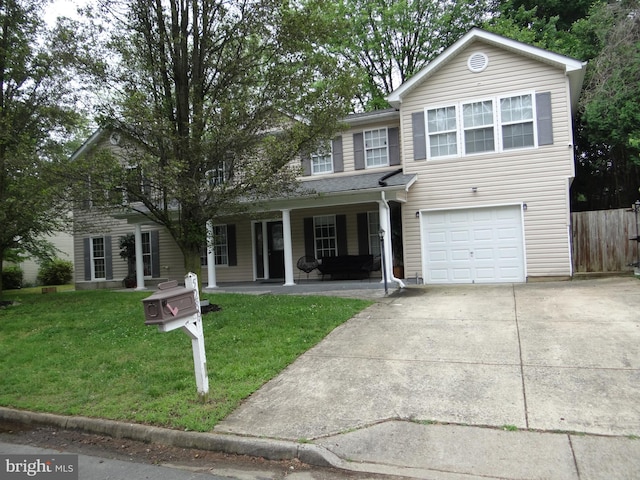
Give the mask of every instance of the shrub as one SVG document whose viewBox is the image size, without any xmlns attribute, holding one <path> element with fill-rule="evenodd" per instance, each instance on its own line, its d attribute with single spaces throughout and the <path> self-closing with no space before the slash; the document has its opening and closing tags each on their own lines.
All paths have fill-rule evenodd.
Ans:
<svg viewBox="0 0 640 480">
<path fill-rule="evenodd" d="M 2 284 L 3 288 L 8 290 L 13 289 L 18 289 L 22 287 L 23 277 L 23 271 L 17 266 L 7 266 L 3 268 L 2 277 Z"/>
<path fill-rule="evenodd" d="M 38 274 L 38 281 L 43 285 L 61 285 L 70 283 L 73 277 L 73 266 L 72 262 L 56 258 L 52 260 L 48 261 L 41 265 Z"/>
</svg>

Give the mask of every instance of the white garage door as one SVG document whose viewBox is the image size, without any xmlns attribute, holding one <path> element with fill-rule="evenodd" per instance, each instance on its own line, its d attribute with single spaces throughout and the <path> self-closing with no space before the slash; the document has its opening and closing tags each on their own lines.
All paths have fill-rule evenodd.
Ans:
<svg viewBox="0 0 640 480">
<path fill-rule="evenodd" d="M 423 216 L 422 230 L 423 253 L 425 269 L 424 275 L 425 283 L 483 283 L 506 282 L 525 282 L 525 277 L 522 216 L 520 205 L 512 206 L 426 212 Z"/>
</svg>

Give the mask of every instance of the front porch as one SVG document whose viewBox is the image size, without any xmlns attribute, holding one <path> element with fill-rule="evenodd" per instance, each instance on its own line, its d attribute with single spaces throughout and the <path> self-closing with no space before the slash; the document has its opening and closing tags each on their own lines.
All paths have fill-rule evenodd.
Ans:
<svg viewBox="0 0 640 480">
<path fill-rule="evenodd" d="M 203 288 L 203 293 L 236 293 L 258 295 L 313 295 L 336 296 L 340 297 L 376 299 L 385 297 L 384 283 L 378 278 L 373 278 L 369 280 L 336 280 L 302 279 L 293 285 L 284 285 L 282 281 L 229 282 L 219 284 L 217 288 Z M 391 295 L 401 289 L 396 282 L 387 281 L 388 294 Z"/>
</svg>

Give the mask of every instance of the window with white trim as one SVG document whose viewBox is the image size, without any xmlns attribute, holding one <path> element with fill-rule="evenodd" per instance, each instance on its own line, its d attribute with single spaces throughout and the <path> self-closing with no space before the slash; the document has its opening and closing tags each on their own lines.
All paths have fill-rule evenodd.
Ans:
<svg viewBox="0 0 640 480">
<path fill-rule="evenodd" d="M 318 150 L 311 155 L 311 171 L 313 175 L 329 173 L 333 173 L 332 142 L 328 141 L 322 143 Z"/>
<path fill-rule="evenodd" d="M 315 254 L 316 258 L 320 258 L 333 256 L 337 256 L 337 238 L 336 219 L 335 215 L 327 215 L 325 216 L 317 216 L 313 218 L 314 224 L 314 236 Z"/>
<path fill-rule="evenodd" d="M 491 100 L 462 104 L 464 137 L 464 152 L 467 154 L 495 151 L 495 138 L 493 104 Z"/>
<path fill-rule="evenodd" d="M 91 255 L 92 279 L 106 279 L 106 266 L 105 243 L 105 237 L 95 237 L 91 239 Z"/>
<path fill-rule="evenodd" d="M 379 235 L 380 227 L 379 216 L 379 212 L 373 211 L 371 212 L 367 212 L 368 222 L 369 253 L 375 257 L 381 255 L 381 243 Z"/>
<path fill-rule="evenodd" d="M 212 247 L 214 255 L 214 261 L 216 266 L 229 266 L 229 250 L 228 241 L 227 224 L 223 225 L 213 225 L 213 243 Z M 204 266 L 208 265 L 208 247 L 205 245 L 201 250 L 201 265 Z"/>
<path fill-rule="evenodd" d="M 454 156 L 458 154 L 457 125 L 456 106 L 448 106 L 446 107 L 437 108 L 427 110 L 427 119 L 428 145 L 430 157 L 435 157 Z"/>
<path fill-rule="evenodd" d="M 492 98 L 469 102 L 462 102 L 448 106 L 425 109 L 428 158 L 458 157 L 462 155 L 477 154 L 515 149 L 536 147 L 536 126 L 534 120 L 536 116 L 533 92 L 524 94 Z"/>
<path fill-rule="evenodd" d="M 226 162 L 223 161 L 218 164 L 216 168 L 209 170 L 205 173 L 208 183 L 210 187 L 214 187 L 219 186 L 223 184 L 227 181 L 226 166 Z"/>
<path fill-rule="evenodd" d="M 500 98 L 500 111 L 502 130 L 502 145 L 505 150 L 510 149 L 530 147 L 535 146 L 534 123 L 534 112 L 533 99 L 531 94 Z"/>
<path fill-rule="evenodd" d="M 142 232 L 142 241 L 143 263 L 143 269 L 145 277 L 152 277 L 152 272 L 151 233 L 149 232 Z"/>
<path fill-rule="evenodd" d="M 387 128 L 364 131 L 365 162 L 367 168 L 371 168 L 385 166 L 389 164 Z"/>
</svg>

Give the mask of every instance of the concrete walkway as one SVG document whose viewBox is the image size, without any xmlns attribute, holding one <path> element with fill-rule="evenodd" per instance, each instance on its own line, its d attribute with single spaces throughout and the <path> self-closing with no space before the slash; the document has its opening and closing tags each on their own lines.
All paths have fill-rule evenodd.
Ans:
<svg viewBox="0 0 640 480">
<path fill-rule="evenodd" d="M 355 470 L 433 479 L 507 478 L 512 479 L 605 479 L 638 478 L 640 470 L 640 340 L 640 279 L 626 277 L 595 280 L 486 286 L 411 287 L 372 306 L 337 329 L 249 399 L 215 428 L 215 433 L 299 442 L 330 451 L 339 467 Z"/>
</svg>

